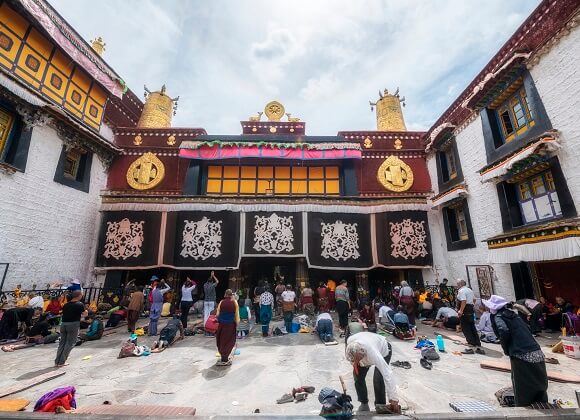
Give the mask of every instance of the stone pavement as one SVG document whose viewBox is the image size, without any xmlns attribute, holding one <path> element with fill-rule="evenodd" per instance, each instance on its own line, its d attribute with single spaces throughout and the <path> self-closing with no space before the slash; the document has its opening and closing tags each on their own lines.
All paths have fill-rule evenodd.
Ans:
<svg viewBox="0 0 580 420">
<path fill-rule="evenodd" d="M 258 408 L 259 413 L 277 415 L 316 415 L 319 411 L 318 392 L 324 385 L 340 390 L 339 375 L 344 375 L 349 393 L 356 400 L 351 368 L 344 356 L 344 339 L 339 340 L 339 345 L 326 347 L 312 334 L 293 334 L 281 337 L 262 338 L 256 327 L 249 338 L 238 341 L 239 355 L 234 358 L 233 367 L 215 367 L 215 339 L 201 336 L 188 337 L 165 352 L 144 357 L 120 359 L 116 358 L 122 343 L 129 335 L 120 327 L 117 333 L 74 348 L 69 359 L 70 366 L 65 367 L 66 375 L 11 396 L 10 398 L 28 398 L 34 403 L 42 394 L 60 386 L 73 385 L 77 390 L 78 405 L 99 404 L 106 400 L 114 404 L 148 404 L 194 406 L 199 416 L 222 415 L 250 415 Z M 413 349 L 414 343 L 400 341 L 389 337 L 394 349 L 393 360 L 406 360 L 411 362 L 412 370 L 393 368 L 398 382 L 401 404 L 408 409 L 405 413 L 452 413 L 449 401 L 484 400 L 501 410 L 493 394 L 499 388 L 510 385 L 510 374 L 481 369 L 478 362 L 484 358 L 505 359 L 498 345 L 485 344 L 488 356 L 471 355 L 456 356 L 450 352 L 464 348 L 446 340 L 447 351 L 434 365 L 433 370 L 427 371 L 419 365 L 419 352 Z M 18 380 L 27 379 L 52 369 L 56 348 L 54 344 L 0 354 L 3 373 L 0 378 L 0 387 L 8 387 Z M 314 385 L 317 391 L 304 402 L 277 405 L 275 400 L 298 385 Z M 549 382 L 549 397 L 575 401 L 574 391 L 579 385 Z M 560 355 L 549 354 L 560 361 L 561 365 L 548 365 L 548 369 L 579 372 L 579 362 Z M 421 326 L 420 333 L 434 339 L 435 333 L 431 327 Z M 140 344 L 152 344 L 153 338 L 140 336 Z M 372 375 L 367 379 L 372 403 Z M 556 341 L 555 335 L 551 340 L 540 339 L 542 343 Z M 81 360 L 86 356 L 92 356 L 87 360 Z"/>
</svg>

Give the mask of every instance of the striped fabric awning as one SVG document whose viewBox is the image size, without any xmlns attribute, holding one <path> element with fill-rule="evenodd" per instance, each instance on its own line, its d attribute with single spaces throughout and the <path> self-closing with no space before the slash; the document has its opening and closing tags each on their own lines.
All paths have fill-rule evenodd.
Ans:
<svg viewBox="0 0 580 420">
<path fill-rule="evenodd" d="M 325 143 L 292 143 L 246 142 L 184 141 L 180 146 L 179 156 L 183 158 L 206 160 L 215 160 L 249 158 L 259 158 L 305 160 L 362 159 L 362 153 L 360 144 L 347 142 Z"/>
</svg>

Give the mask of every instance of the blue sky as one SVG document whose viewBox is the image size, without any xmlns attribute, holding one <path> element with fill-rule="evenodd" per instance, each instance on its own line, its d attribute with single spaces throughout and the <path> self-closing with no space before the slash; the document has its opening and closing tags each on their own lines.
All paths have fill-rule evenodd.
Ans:
<svg viewBox="0 0 580 420">
<path fill-rule="evenodd" d="M 104 58 L 123 78 L 137 95 L 142 96 L 144 83 L 152 90 L 166 84 L 170 96 L 181 96 L 173 125 L 183 127 L 202 127 L 212 134 L 239 134 L 239 121 L 262 110 L 269 100 L 278 99 L 294 117 L 299 117 L 307 123 L 307 133 L 313 135 L 331 135 L 341 130 L 374 130 L 376 123 L 367 101 L 377 99 L 379 90 L 400 88 L 401 95 L 406 97 L 405 119 L 409 130 L 427 130 L 497 51 L 538 4 L 537 0 L 436 1 L 320 0 L 263 1 L 259 0 L 168 0 L 160 1 L 138 0 L 50 0 L 52 4 L 86 40 L 101 35 L 107 44 Z"/>
</svg>

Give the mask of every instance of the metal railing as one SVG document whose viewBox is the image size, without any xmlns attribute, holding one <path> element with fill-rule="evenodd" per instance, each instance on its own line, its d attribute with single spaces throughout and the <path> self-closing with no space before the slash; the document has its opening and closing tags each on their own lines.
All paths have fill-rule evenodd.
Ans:
<svg viewBox="0 0 580 420">
<path fill-rule="evenodd" d="M 83 289 L 83 300 L 85 303 L 96 302 L 97 304 L 106 303 L 116 306 L 122 301 L 124 290 L 121 288 L 88 287 Z M 12 302 L 16 303 L 20 299 L 24 298 L 31 293 L 33 293 L 37 296 L 42 296 L 45 301 L 60 297 L 69 293 L 69 291 L 65 289 L 35 289 L 33 290 L 20 290 L 19 294 L 16 290 L 10 291 L 0 291 L 0 304 L 3 304 Z"/>
</svg>

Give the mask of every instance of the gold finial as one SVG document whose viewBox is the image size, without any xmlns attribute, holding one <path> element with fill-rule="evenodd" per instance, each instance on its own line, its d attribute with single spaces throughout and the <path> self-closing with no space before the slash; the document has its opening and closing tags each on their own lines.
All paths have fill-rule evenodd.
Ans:
<svg viewBox="0 0 580 420">
<path fill-rule="evenodd" d="M 300 118 L 295 117 L 291 117 L 291 114 L 289 113 L 284 114 L 287 116 L 288 120 L 288 122 L 299 122 L 300 120 Z"/>
<path fill-rule="evenodd" d="M 397 151 L 398 150 L 402 149 L 403 145 L 402 146 L 402 141 L 398 138 L 397 138 L 394 143 L 394 147 Z"/>
<path fill-rule="evenodd" d="M 176 144 L 176 139 L 174 135 L 170 135 L 167 140 L 167 144 L 171 146 Z"/>
<path fill-rule="evenodd" d="M 372 148 L 373 144 L 371 139 L 368 137 L 367 136 L 364 140 L 363 144 L 365 148 Z"/>
<path fill-rule="evenodd" d="M 133 142 L 134 145 L 141 145 L 142 143 L 142 136 L 138 134 L 138 135 L 135 136 Z"/>
<path fill-rule="evenodd" d="M 249 121 L 257 122 L 261 121 L 261 117 L 263 113 L 264 112 L 257 112 L 257 115 L 255 116 L 251 116 L 249 117 Z"/>
<path fill-rule="evenodd" d="M 100 36 L 90 41 L 92 49 L 99 55 L 102 56 L 104 51 L 105 51 L 106 44 Z"/>
<path fill-rule="evenodd" d="M 167 128 L 171 127 L 172 116 L 175 115 L 179 98 L 172 98 L 165 94 L 166 88 L 164 84 L 159 91 L 151 92 L 146 86 L 144 87 L 145 93 L 145 102 L 141 116 L 137 125 L 137 127 L 144 128 Z"/>
<path fill-rule="evenodd" d="M 280 121 L 285 112 L 285 108 L 284 107 L 280 102 L 276 101 L 270 101 L 266 106 L 264 112 L 266 115 L 269 121 Z"/>
<path fill-rule="evenodd" d="M 399 88 L 397 88 L 394 94 L 390 94 L 386 88 L 383 92 L 379 91 L 379 100 L 376 102 L 369 101 L 372 112 L 376 106 L 377 131 L 406 131 L 406 128 L 402 111 L 401 104 L 405 107 L 405 98 L 399 96 Z"/>
</svg>

